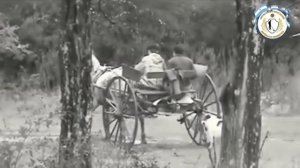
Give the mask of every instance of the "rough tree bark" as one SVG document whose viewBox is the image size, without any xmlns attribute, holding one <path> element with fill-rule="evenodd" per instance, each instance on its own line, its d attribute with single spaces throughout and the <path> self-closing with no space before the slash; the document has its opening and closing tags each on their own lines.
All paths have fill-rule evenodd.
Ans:
<svg viewBox="0 0 300 168">
<path fill-rule="evenodd" d="M 261 89 L 261 68 L 263 64 L 263 39 L 257 34 L 253 32 L 253 25 L 252 21 L 255 8 L 261 4 L 262 0 L 236 0 L 236 19 L 238 35 L 235 46 L 235 64 L 232 81 L 225 87 L 221 96 L 221 101 L 224 115 L 223 120 L 221 152 L 219 163 L 219 168 L 258 168 L 259 164 L 259 152 L 261 133 L 260 93 Z"/>
<path fill-rule="evenodd" d="M 90 12 L 91 0 L 62 0 L 62 25 L 63 29 L 61 39 L 59 57 L 60 55 L 61 89 L 61 99 L 62 107 L 61 126 L 59 150 L 59 167 L 64 168 L 91 168 L 91 148 L 90 144 L 91 122 L 88 112 L 88 106 L 91 102 L 92 97 L 90 88 L 91 82 L 90 76 L 91 64 L 91 41 L 90 30 L 91 26 L 90 19 Z"/>
</svg>

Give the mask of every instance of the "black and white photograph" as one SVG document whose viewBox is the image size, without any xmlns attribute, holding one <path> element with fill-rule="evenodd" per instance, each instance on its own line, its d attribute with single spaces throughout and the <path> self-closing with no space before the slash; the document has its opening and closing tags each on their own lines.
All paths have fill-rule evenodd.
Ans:
<svg viewBox="0 0 300 168">
<path fill-rule="evenodd" d="M 0 0 L 0 168 L 300 168 L 300 0 Z"/>
</svg>

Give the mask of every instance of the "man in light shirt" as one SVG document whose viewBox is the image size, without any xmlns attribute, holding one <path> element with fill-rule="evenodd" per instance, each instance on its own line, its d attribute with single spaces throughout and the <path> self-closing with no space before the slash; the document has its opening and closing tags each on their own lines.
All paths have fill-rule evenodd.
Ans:
<svg viewBox="0 0 300 168">
<path fill-rule="evenodd" d="M 148 88 L 159 89 L 161 89 L 163 85 L 162 79 L 151 79 L 147 78 L 146 74 L 149 72 L 163 72 L 165 69 L 165 60 L 158 54 L 159 52 L 159 50 L 158 46 L 152 45 L 147 48 L 147 51 L 148 55 L 144 56 L 140 62 L 135 66 L 135 69 L 140 71 L 143 74 L 139 83 L 139 84 Z"/>
</svg>

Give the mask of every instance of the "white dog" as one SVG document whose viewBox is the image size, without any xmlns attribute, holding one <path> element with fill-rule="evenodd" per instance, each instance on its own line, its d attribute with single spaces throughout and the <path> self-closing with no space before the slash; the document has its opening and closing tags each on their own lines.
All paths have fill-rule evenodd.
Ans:
<svg viewBox="0 0 300 168">
<path fill-rule="evenodd" d="M 209 148 L 212 148 L 213 146 L 214 139 L 219 138 L 221 137 L 222 127 L 222 119 L 219 118 L 215 116 L 207 114 L 205 114 L 205 116 L 203 118 L 202 122 L 201 122 L 204 129 L 204 133 L 206 134 L 206 141 L 209 146 Z"/>
</svg>

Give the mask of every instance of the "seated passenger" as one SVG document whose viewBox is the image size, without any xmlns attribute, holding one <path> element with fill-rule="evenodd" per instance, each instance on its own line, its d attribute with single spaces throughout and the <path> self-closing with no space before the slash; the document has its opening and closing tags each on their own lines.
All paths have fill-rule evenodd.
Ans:
<svg viewBox="0 0 300 168">
<path fill-rule="evenodd" d="M 149 72 L 161 72 L 165 70 L 165 62 L 163 58 L 158 54 L 158 47 L 153 45 L 154 46 L 149 46 L 147 49 L 148 55 L 147 55 L 144 57 L 142 59 L 135 67 L 135 69 L 140 71 L 143 74 L 139 83 L 141 86 L 142 87 L 144 86 L 148 88 L 159 89 L 160 89 L 164 86 L 163 85 L 162 79 L 151 79 L 147 78 L 146 74 Z"/>
<path fill-rule="evenodd" d="M 183 70 L 194 70 L 194 67 L 193 60 L 184 55 L 184 51 L 181 47 L 177 46 L 174 49 L 173 53 L 173 57 L 167 62 L 167 67 L 168 69 Z M 187 104 L 193 103 L 192 96 L 191 94 L 186 94 L 188 93 L 182 94 L 181 95 L 181 91 L 183 91 L 190 90 L 192 86 L 191 83 L 191 79 L 187 80 L 188 79 L 184 79 L 184 80 L 178 75 L 179 84 L 173 85 L 173 90 L 171 94 L 173 94 L 173 96 L 175 96 L 179 97 L 177 101 L 178 103 Z"/>
</svg>

